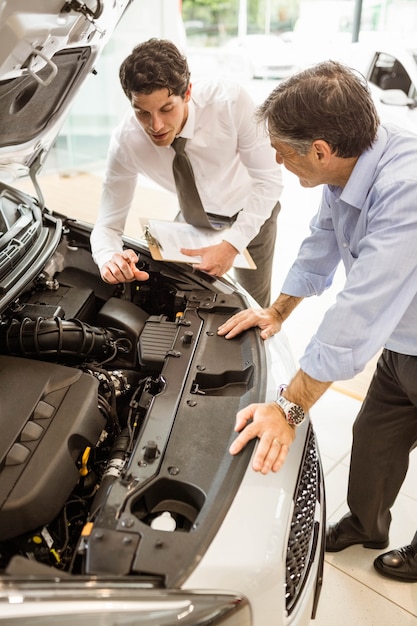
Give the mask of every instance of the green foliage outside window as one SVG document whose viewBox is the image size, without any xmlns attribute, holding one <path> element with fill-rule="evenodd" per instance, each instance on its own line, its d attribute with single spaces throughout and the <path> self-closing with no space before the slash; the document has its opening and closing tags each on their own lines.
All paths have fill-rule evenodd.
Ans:
<svg viewBox="0 0 417 626">
<path fill-rule="evenodd" d="M 182 0 L 182 13 L 188 38 L 192 38 L 204 45 L 217 45 L 224 42 L 227 38 L 237 36 L 238 30 L 240 0 Z M 246 0 L 247 10 L 247 33 L 258 33 L 269 32 L 278 34 L 292 29 L 298 16 L 299 0 Z"/>
</svg>

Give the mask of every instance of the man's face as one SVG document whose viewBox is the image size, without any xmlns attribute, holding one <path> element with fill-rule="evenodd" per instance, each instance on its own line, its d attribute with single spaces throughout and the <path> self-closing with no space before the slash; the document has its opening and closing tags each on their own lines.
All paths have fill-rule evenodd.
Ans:
<svg viewBox="0 0 417 626">
<path fill-rule="evenodd" d="M 321 166 L 321 155 L 317 150 L 314 142 L 306 155 L 301 155 L 288 145 L 271 137 L 271 144 L 276 153 L 275 158 L 277 163 L 284 166 L 286 169 L 296 175 L 299 179 L 301 186 L 306 187 L 314 187 L 324 182 L 323 178 L 323 170 Z"/>
<path fill-rule="evenodd" d="M 131 102 L 137 119 L 154 144 L 158 146 L 169 146 L 185 124 L 188 114 L 188 103 L 191 93 L 191 83 L 184 96 L 170 95 L 167 89 L 161 89 L 148 94 L 132 92 L 131 97 Z"/>
</svg>

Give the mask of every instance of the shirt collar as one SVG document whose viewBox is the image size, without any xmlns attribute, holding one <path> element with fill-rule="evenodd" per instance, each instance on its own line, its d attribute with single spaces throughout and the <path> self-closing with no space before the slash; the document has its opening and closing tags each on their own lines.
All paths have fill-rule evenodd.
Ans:
<svg viewBox="0 0 417 626">
<path fill-rule="evenodd" d="M 376 138 L 372 146 L 361 154 L 354 167 L 346 185 L 341 193 L 340 198 L 343 202 L 360 209 L 364 206 L 369 190 L 372 185 L 377 167 L 386 145 L 388 136 L 386 129 L 379 125 Z"/>
<path fill-rule="evenodd" d="M 195 123 L 196 114 L 195 109 L 195 104 L 191 98 L 188 102 L 188 114 L 187 119 L 181 131 L 179 136 L 183 137 L 187 139 L 191 139 L 194 135 Z"/>
</svg>

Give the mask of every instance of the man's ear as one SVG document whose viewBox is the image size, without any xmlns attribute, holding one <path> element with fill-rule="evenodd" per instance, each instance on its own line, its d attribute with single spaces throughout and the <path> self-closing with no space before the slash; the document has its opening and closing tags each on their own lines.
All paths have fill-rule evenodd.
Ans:
<svg viewBox="0 0 417 626">
<path fill-rule="evenodd" d="M 190 100 L 191 96 L 192 87 L 192 83 L 189 83 L 189 84 L 186 91 L 184 95 L 184 102 L 188 102 Z"/>
<path fill-rule="evenodd" d="M 331 149 L 329 145 L 326 141 L 322 140 L 315 140 L 313 143 L 313 147 L 314 153 L 318 161 L 327 161 L 330 157 L 332 153 Z"/>
</svg>

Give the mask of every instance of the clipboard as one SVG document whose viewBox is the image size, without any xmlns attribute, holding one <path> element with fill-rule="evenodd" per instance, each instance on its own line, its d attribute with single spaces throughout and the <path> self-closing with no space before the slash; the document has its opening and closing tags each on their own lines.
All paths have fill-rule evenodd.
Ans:
<svg viewBox="0 0 417 626">
<path fill-rule="evenodd" d="M 173 222 L 161 220 L 147 219 L 141 221 L 141 225 L 153 260 L 181 263 L 195 264 L 201 257 L 191 257 L 184 255 L 180 252 L 180 248 L 201 248 L 220 243 L 222 239 L 222 234 L 227 228 L 220 230 L 202 228 L 198 228 L 184 222 Z M 256 265 L 253 260 L 247 249 L 242 252 L 237 254 L 232 267 L 248 269 L 256 269 Z"/>
</svg>

